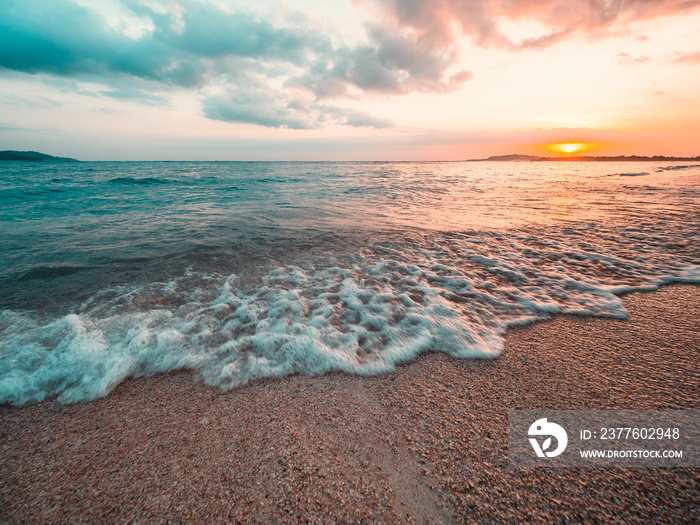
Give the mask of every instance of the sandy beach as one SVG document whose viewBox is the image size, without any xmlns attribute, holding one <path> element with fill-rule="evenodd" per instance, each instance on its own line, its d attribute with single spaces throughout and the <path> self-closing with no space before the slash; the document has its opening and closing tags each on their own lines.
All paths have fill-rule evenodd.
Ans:
<svg viewBox="0 0 700 525">
<path fill-rule="evenodd" d="M 21 407 L 0 406 L 0 523 L 118 522 L 165 523 L 253 522 L 258 523 L 336 522 L 439 523 L 597 523 L 693 523 L 700 514 L 700 469 L 637 469 L 513 468 L 507 456 L 507 412 L 514 409 L 700 409 L 700 286 L 666 286 L 656 292 L 625 295 L 628 320 L 565 316 L 508 331 L 504 353 L 496 360 L 455 360 L 441 353 L 429 353 L 386 376 L 366 377 L 333 374 L 320 377 L 297 376 L 259 382 L 227 392 L 198 383 L 186 372 L 125 381 L 103 400 L 66 406 L 52 401 Z"/>
</svg>

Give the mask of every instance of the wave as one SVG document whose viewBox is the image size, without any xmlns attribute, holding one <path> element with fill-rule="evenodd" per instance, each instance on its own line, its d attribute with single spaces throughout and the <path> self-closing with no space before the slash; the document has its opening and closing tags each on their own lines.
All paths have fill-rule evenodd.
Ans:
<svg viewBox="0 0 700 525">
<path fill-rule="evenodd" d="M 155 177 L 136 178 L 130 177 L 117 177 L 110 180 L 106 182 L 113 184 L 128 185 L 148 185 L 171 184 L 176 184 L 179 182 L 170 179 Z"/>
<path fill-rule="evenodd" d="M 657 172 L 670 171 L 682 170 L 694 168 L 700 168 L 700 164 L 695 164 L 693 165 L 675 165 L 663 167 L 660 167 L 656 170 Z"/>
<path fill-rule="evenodd" d="M 49 279 L 74 274 L 86 270 L 95 268 L 91 266 L 73 266 L 63 265 L 61 266 L 41 266 L 33 268 L 23 273 L 19 278 L 20 281 L 23 281 L 35 279 Z"/>
<path fill-rule="evenodd" d="M 411 240 L 371 244 L 349 256 L 303 267 L 291 264 L 272 269 L 261 278 L 192 271 L 169 281 L 139 286 L 122 286 L 100 291 L 73 312 L 57 317 L 42 316 L 39 312 L 6 310 L 0 313 L 0 402 L 18 405 L 57 396 L 60 402 L 86 401 L 104 396 L 125 378 L 191 368 L 206 384 L 231 389 L 257 379 L 299 373 L 320 374 L 335 370 L 358 374 L 382 374 L 428 350 L 442 351 L 456 357 L 494 358 L 503 348 L 503 334 L 508 327 L 563 313 L 624 318 L 627 314 L 618 296 L 627 291 L 652 289 L 667 282 L 700 282 L 700 267 L 693 255 L 693 238 L 682 242 L 670 235 L 631 228 L 619 233 L 592 225 L 580 228 L 568 226 L 557 231 L 456 233 L 437 237 L 431 241 Z M 673 254 L 661 251 L 675 238 Z"/>
<path fill-rule="evenodd" d="M 47 197 L 55 198 L 61 194 L 68 194 L 76 191 L 72 188 L 68 187 L 59 187 L 45 186 L 28 189 L 16 188 L 11 188 L 3 190 L 0 194 L 0 201 L 15 201 L 34 200 L 38 198 Z"/>
</svg>

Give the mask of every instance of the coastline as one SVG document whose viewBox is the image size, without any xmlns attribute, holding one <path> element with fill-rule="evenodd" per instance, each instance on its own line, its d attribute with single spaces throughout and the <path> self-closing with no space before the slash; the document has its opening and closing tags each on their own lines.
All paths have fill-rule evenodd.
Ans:
<svg viewBox="0 0 700 525">
<path fill-rule="evenodd" d="M 317 377 L 297 376 L 261 381 L 227 392 L 194 382 L 189 372 L 126 380 L 105 398 L 85 404 L 62 405 L 52 401 L 21 407 L 0 406 L 0 522 L 124 521 L 247 522 L 499 522 L 600 521 L 690 523 L 700 512 L 700 469 L 640 469 L 512 468 L 507 456 L 507 411 L 514 409 L 700 409 L 700 285 L 670 285 L 653 292 L 633 292 L 621 298 L 631 314 L 627 320 L 565 316 L 508 330 L 503 354 L 495 360 L 456 360 L 442 353 L 429 353 L 387 375 L 364 377 L 335 373 Z"/>
</svg>

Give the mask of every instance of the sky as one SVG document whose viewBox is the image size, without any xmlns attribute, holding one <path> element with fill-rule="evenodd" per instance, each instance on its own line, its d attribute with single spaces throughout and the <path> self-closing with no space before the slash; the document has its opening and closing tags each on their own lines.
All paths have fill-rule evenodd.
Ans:
<svg viewBox="0 0 700 525">
<path fill-rule="evenodd" d="M 33 0 L 0 0 L 0 150 L 30 150 L 87 160 L 459 160 L 514 153 L 540 155 L 700 155 L 700 0 Z"/>
</svg>

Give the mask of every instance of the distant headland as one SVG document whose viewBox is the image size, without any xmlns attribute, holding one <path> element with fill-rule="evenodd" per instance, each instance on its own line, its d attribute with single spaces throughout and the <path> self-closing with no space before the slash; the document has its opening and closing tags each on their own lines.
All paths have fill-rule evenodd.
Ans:
<svg viewBox="0 0 700 525">
<path fill-rule="evenodd" d="M 529 155 L 509 154 L 511 155 L 501 155 L 493 156 L 483 159 L 471 159 L 472 162 L 493 161 L 567 161 L 590 162 L 630 162 L 685 161 L 700 161 L 700 156 L 692 157 L 654 156 L 640 156 L 636 155 L 628 156 L 572 156 L 550 157 L 544 157 Z"/>
<path fill-rule="evenodd" d="M 57 157 L 33 151 L 0 151 L 0 161 L 13 161 L 36 162 L 80 162 L 77 160 L 72 158 L 62 157 Z"/>
<path fill-rule="evenodd" d="M 507 162 L 511 161 L 530 162 L 552 161 L 605 162 L 655 162 L 678 161 L 691 161 L 700 162 L 700 156 L 692 157 L 654 156 L 640 156 L 636 155 L 626 156 L 567 156 L 545 157 L 532 155 L 518 154 L 509 154 L 505 155 L 498 155 L 480 159 L 467 159 L 466 162 Z M 58 157 L 34 151 L 14 151 L 6 150 L 0 152 L 0 161 L 48 162 L 80 162 L 79 160 L 66 157 Z"/>
</svg>

